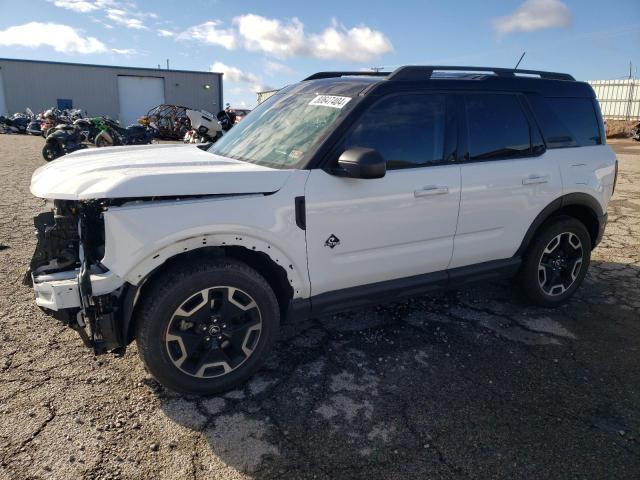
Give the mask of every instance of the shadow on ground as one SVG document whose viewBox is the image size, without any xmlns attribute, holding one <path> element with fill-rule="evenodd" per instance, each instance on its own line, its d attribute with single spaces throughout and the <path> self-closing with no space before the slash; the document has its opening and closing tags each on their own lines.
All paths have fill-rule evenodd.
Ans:
<svg viewBox="0 0 640 480">
<path fill-rule="evenodd" d="M 587 475 L 592 478 L 630 478 L 640 470 L 640 396 L 630 385 L 639 385 L 638 266 L 594 261 L 585 285 L 569 304 L 554 311 L 527 306 L 507 283 L 478 286 L 462 292 L 455 291 L 284 326 L 282 336 L 267 366 L 242 389 L 214 398 L 179 398 L 151 381 L 165 414 L 173 421 L 201 433 L 202 442 L 195 445 L 201 475 L 207 476 L 206 456 L 212 454 L 233 470 L 247 472 L 258 478 L 416 478 L 565 478 L 572 475 Z"/>
</svg>

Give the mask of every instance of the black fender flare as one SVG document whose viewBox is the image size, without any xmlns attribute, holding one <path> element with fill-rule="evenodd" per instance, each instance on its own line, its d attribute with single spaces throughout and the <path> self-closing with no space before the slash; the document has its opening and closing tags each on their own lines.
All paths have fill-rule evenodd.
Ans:
<svg viewBox="0 0 640 480">
<path fill-rule="evenodd" d="M 587 207 L 592 213 L 600 225 L 602 224 L 604 213 L 600 204 L 596 198 L 586 193 L 577 192 L 564 195 L 554 200 L 541 211 L 534 220 L 527 231 L 520 246 L 514 256 L 523 256 L 538 229 L 555 213 L 565 207 L 573 205 Z"/>
</svg>

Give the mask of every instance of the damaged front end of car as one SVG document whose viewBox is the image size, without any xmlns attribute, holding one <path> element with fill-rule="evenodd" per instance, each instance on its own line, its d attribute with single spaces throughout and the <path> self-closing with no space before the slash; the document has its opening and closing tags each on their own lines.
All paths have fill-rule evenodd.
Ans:
<svg viewBox="0 0 640 480">
<path fill-rule="evenodd" d="M 103 213 L 107 207 L 107 203 L 95 200 L 82 201 L 54 200 L 52 209 L 34 217 L 37 239 L 37 245 L 31 261 L 29 270 L 25 276 L 25 282 L 33 287 L 37 303 L 44 311 L 77 331 L 85 344 L 99 354 L 110 352 L 123 353 L 126 343 L 121 326 L 122 302 L 126 288 L 123 281 L 100 263 L 104 253 L 104 226 Z"/>
</svg>

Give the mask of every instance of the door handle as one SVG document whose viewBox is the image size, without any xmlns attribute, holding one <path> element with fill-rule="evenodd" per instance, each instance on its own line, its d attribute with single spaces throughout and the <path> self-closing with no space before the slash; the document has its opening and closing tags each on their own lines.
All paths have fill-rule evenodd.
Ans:
<svg viewBox="0 0 640 480">
<path fill-rule="evenodd" d="M 525 185 L 539 184 L 548 183 L 549 181 L 549 175 L 538 176 L 536 175 L 530 175 L 522 180 L 522 184 Z"/>
<path fill-rule="evenodd" d="M 419 197 L 436 195 L 447 194 L 449 193 L 449 188 L 446 186 L 438 186 L 430 185 L 418 190 L 414 190 L 414 197 Z"/>
</svg>

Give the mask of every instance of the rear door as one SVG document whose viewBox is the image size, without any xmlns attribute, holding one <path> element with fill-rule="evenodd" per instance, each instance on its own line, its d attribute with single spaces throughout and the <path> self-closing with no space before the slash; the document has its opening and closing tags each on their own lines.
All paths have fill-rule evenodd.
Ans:
<svg viewBox="0 0 640 480">
<path fill-rule="evenodd" d="M 322 169 L 311 170 L 305 189 L 308 260 L 312 294 L 317 295 L 325 292 L 443 270 L 450 264 L 458 212 L 460 189 L 460 166 L 454 163 L 456 132 L 455 118 L 447 94 L 404 93 L 385 97 L 377 101 L 356 120 L 336 149 L 334 161 L 346 149 L 357 147 L 376 148 L 387 161 L 387 176 L 377 179 L 354 179 L 335 176 Z"/>
<path fill-rule="evenodd" d="M 559 168 L 553 156 L 545 152 L 541 135 L 522 96 L 511 93 L 473 93 L 459 96 L 461 114 L 466 121 L 466 153 L 461 168 L 461 203 L 451 268 L 459 267 L 511 257 L 515 254 L 534 219 L 544 208 L 562 193 L 562 184 Z"/>
</svg>

